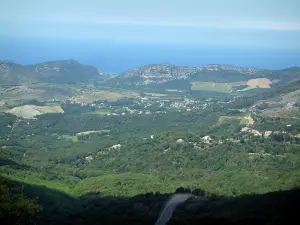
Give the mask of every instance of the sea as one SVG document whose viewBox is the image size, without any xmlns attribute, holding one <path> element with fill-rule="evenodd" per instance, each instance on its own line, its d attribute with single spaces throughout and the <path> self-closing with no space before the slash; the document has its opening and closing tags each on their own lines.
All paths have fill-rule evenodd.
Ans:
<svg viewBox="0 0 300 225">
<path fill-rule="evenodd" d="M 142 43 L 89 39 L 50 39 L 26 38 L 0 38 L 0 60 L 9 60 L 23 65 L 55 60 L 72 59 L 82 63 L 95 66 L 104 72 L 115 73 L 120 73 L 128 70 L 132 68 L 149 64 L 168 63 L 177 65 L 192 66 L 197 66 L 209 64 L 222 64 L 247 67 L 257 67 L 269 69 L 282 69 L 296 66 L 300 67 L 300 49 L 291 49 L 263 47 L 243 46 L 223 46 L 187 44 L 172 44 L 166 43 L 162 44 L 152 43 Z"/>
</svg>

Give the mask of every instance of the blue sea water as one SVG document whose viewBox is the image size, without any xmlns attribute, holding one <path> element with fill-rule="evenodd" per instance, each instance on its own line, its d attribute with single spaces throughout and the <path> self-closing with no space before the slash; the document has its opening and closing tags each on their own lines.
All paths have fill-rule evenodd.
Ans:
<svg viewBox="0 0 300 225">
<path fill-rule="evenodd" d="M 276 48 L 278 49 L 229 46 L 206 46 L 183 44 L 159 44 L 120 42 L 96 40 L 59 39 L 7 38 L 0 38 L 0 60 L 8 60 L 23 64 L 32 64 L 52 60 L 69 59 L 73 59 L 83 63 L 95 66 L 104 72 L 123 72 L 131 68 L 148 64 L 161 63 L 169 63 L 179 65 L 195 66 L 209 64 L 228 64 L 237 66 L 258 67 L 270 69 L 281 69 L 294 66 L 300 66 L 300 50 L 286 49 Z"/>
</svg>

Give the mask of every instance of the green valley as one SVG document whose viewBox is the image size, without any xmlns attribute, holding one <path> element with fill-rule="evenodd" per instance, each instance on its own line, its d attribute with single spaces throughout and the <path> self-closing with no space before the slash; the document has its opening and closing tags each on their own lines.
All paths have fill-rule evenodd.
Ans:
<svg viewBox="0 0 300 225">
<path fill-rule="evenodd" d="M 0 201 L 0 223 L 20 224 L 154 224 L 167 200 L 175 193 L 192 193 L 192 197 L 176 209 L 168 224 L 213 224 L 218 223 L 235 224 L 244 222 L 277 224 L 299 218 L 293 211 L 299 197 L 300 173 L 300 128 L 299 67 L 289 71 L 289 77 L 284 75 L 287 70 L 275 71 L 219 65 L 192 67 L 171 66 L 167 64 L 151 65 L 134 69 L 118 75 L 101 74 L 95 67 L 82 65 L 70 59 L 27 66 L 20 66 L 10 63 L 1 75 L 0 102 Z"/>
</svg>

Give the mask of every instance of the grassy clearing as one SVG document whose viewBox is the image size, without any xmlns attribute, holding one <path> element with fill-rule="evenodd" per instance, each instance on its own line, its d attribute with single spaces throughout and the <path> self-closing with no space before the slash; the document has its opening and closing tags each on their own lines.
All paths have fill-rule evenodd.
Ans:
<svg viewBox="0 0 300 225">
<path fill-rule="evenodd" d="M 249 119 L 245 117 L 243 117 L 242 119 L 241 117 L 240 123 L 241 125 L 245 125 L 245 126 L 249 124 Z"/>
<path fill-rule="evenodd" d="M 58 139 L 63 140 L 71 141 L 74 142 L 78 142 L 78 140 L 77 136 L 66 135 L 62 135 L 58 137 Z"/>
<path fill-rule="evenodd" d="M 240 117 L 232 116 L 220 116 L 218 122 L 221 123 L 225 123 L 229 122 L 233 120 L 238 120 L 239 118 Z"/>
<path fill-rule="evenodd" d="M 111 113 L 112 112 L 108 109 L 104 108 L 98 109 L 98 107 L 95 111 L 91 112 L 91 114 L 102 115 L 106 115 Z"/>
<path fill-rule="evenodd" d="M 69 139 L 73 142 L 78 142 L 78 140 L 77 136 L 73 136 Z"/>
<path fill-rule="evenodd" d="M 220 116 L 218 122 L 219 124 L 223 124 L 230 123 L 235 121 L 239 121 L 240 126 L 241 125 L 245 125 L 245 126 L 249 124 L 249 119 L 251 119 L 251 117 L 249 117 L 249 116 L 245 114 L 242 114 L 238 116 Z"/>
</svg>

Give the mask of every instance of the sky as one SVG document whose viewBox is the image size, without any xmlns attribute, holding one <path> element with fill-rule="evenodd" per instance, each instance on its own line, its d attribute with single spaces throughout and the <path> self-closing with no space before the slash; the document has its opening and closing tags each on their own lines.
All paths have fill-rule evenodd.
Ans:
<svg viewBox="0 0 300 225">
<path fill-rule="evenodd" d="M 0 17 L 0 47 L 5 48 L 7 53 L 9 46 L 2 43 L 15 43 L 20 44 L 21 40 L 30 40 L 40 42 L 44 39 L 44 44 L 51 43 L 55 46 L 54 42 L 60 43 L 76 42 L 81 45 L 88 42 L 96 42 L 100 45 L 107 42 L 151 45 L 211 46 L 215 47 L 254 48 L 293 50 L 300 50 L 300 0 L 294 0 L 104 0 L 10 0 L 1 2 Z M 0 58 L 4 58 L 9 56 L 0 53 Z M 15 55 L 19 52 L 15 50 Z"/>
<path fill-rule="evenodd" d="M 172 42 L 204 44 L 218 44 L 222 45 L 229 44 L 243 45 L 270 46 L 278 46 L 295 48 L 300 46 L 300 0 L 294 0 L 108 0 L 10 0 L 2 3 L 0 10 L 0 35 L 5 36 L 43 37 L 64 38 L 95 38 L 125 41 L 154 42 Z"/>
</svg>

